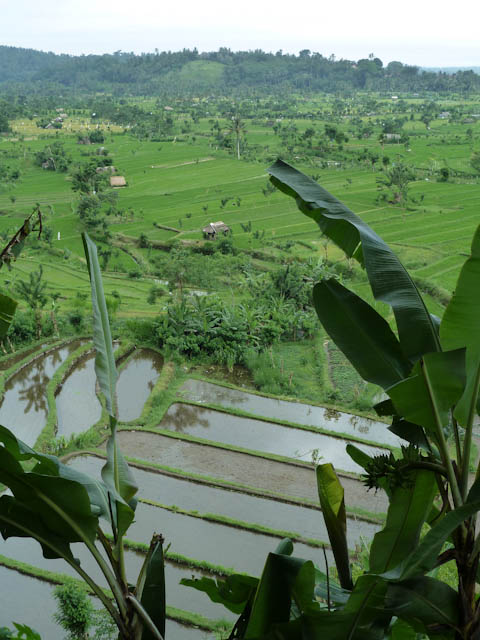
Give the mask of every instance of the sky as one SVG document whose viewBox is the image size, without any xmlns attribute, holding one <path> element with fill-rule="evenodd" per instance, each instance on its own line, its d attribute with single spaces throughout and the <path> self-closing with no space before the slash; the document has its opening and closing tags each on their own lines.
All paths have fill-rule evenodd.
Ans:
<svg viewBox="0 0 480 640">
<path fill-rule="evenodd" d="M 396 0 L 298 0 L 294 3 L 280 0 L 244 0 L 238 3 L 220 0 L 62 0 L 0 0 L 0 44 L 71 54 L 110 53 L 120 50 L 135 53 L 196 48 L 200 51 L 212 51 L 222 47 L 238 50 L 262 49 L 266 51 L 296 53 L 305 48 L 326 56 L 356 60 L 373 53 L 385 63 L 394 60 L 421 66 L 480 66 L 480 47 L 478 42 L 479 4 L 473 0 Z"/>
</svg>

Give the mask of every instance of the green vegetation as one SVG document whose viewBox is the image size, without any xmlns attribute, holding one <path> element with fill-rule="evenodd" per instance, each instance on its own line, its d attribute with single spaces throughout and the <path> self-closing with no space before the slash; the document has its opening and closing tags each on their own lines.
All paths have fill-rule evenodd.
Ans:
<svg viewBox="0 0 480 640">
<path fill-rule="evenodd" d="M 40 201 L 44 229 L 40 239 L 30 237 L 12 272 L 4 272 L 0 280 L 7 292 L 37 282 L 40 266 L 44 300 L 21 303 L 8 337 L 14 348 L 30 342 L 38 333 L 40 317 L 43 336 L 88 331 L 90 301 L 78 232 L 86 227 L 97 239 L 109 309 L 113 312 L 113 334 L 162 348 L 174 358 L 202 364 L 249 367 L 255 376 L 248 381 L 258 389 L 366 411 L 377 389 L 363 383 L 316 324 L 309 298 L 310 284 L 327 271 L 372 303 L 364 273 L 309 222 L 295 216 L 294 208 L 265 178 L 263 165 L 278 154 L 293 161 L 362 214 L 365 220 L 393 245 L 423 291 L 429 310 L 441 318 L 474 226 L 478 204 L 478 173 L 472 168 L 478 144 L 478 99 L 474 93 L 443 96 L 402 93 L 396 101 L 382 93 L 357 92 L 354 97 L 325 95 L 258 96 L 234 102 L 232 98 L 177 97 L 167 102 L 150 98 L 64 99 L 64 127 L 57 132 L 40 128 L 20 110 L 34 108 L 39 117 L 56 115 L 54 100 L 38 97 L 22 106 L 13 104 L 9 121 L 12 132 L 1 139 L 0 165 L 20 172 L 15 181 L 3 180 L 0 189 L 0 234 L 6 239 L 32 205 Z M 202 227 L 221 218 L 232 234 L 211 240 L 203 238 Z M 237 159 L 235 135 L 227 131 L 233 113 L 243 124 L 241 160 Z M 39 157 L 66 157 L 67 171 L 41 169 Z M 128 186 L 112 190 L 108 177 L 123 174 Z M 424 115 L 430 116 L 427 130 Z"/>
<path fill-rule="evenodd" d="M 324 464 L 317 471 L 320 498 L 337 564 L 336 576 L 324 576 L 309 563 L 293 558 L 288 542 L 269 555 L 261 581 L 216 567 L 228 579 L 223 583 L 207 578 L 196 586 L 243 617 L 234 637 L 266 637 L 275 624 L 280 637 L 300 638 L 306 628 L 319 635 L 359 638 L 409 638 L 419 634 L 462 640 L 476 635 L 480 617 L 475 594 L 479 543 L 474 521 L 478 506 L 476 482 L 469 491 L 478 452 L 472 437 L 478 379 L 476 271 L 478 233 L 467 264 L 469 242 L 478 224 L 480 135 L 479 76 L 464 72 L 451 75 L 419 72 L 417 68 L 371 58 L 355 62 L 328 60 L 307 50 L 296 56 L 221 51 L 203 55 L 190 51 L 138 57 L 128 54 L 89 57 L 80 76 L 77 59 L 0 47 L 0 92 L 0 138 L 0 235 L 7 247 L 0 260 L 14 269 L 0 272 L 2 353 L 17 351 L 20 360 L 0 377 L 2 390 L 8 375 L 30 359 L 29 344 L 88 333 L 92 327 L 101 357 L 102 423 L 111 423 L 103 480 L 87 481 L 46 453 L 69 452 L 99 444 L 99 425 L 68 443 L 55 440 L 54 392 L 79 351 L 53 377 L 48 387 L 49 419 L 34 454 L 4 429 L 0 480 L 13 489 L 0 500 L 4 531 L 34 536 L 52 553 L 65 558 L 103 603 L 123 638 L 161 638 L 168 609 L 165 605 L 162 539 L 156 538 L 148 550 L 125 536 L 134 514 L 136 488 L 116 442 L 115 391 L 116 373 L 107 319 L 110 313 L 113 337 L 122 337 L 121 359 L 135 342 L 160 349 L 167 361 L 135 429 L 153 430 L 174 400 L 176 391 L 190 371 L 265 393 L 367 413 L 373 405 L 410 446 L 371 460 L 350 444 L 349 453 L 364 470 L 367 485 L 386 490 L 391 501 L 385 527 L 357 559 L 353 581 L 345 538 L 345 514 L 359 511 L 344 503 L 337 476 Z M 109 595 L 74 561 L 69 545 L 80 540 L 89 548 L 111 588 Z M 134 588 L 126 579 L 122 549 L 129 547 L 146 551 L 145 571 Z M 219 515 L 188 513 L 228 525 L 245 527 L 278 535 L 289 534 Z M 39 90 L 44 66 L 57 72 L 48 89 L 14 97 L 23 83 Z M 91 232 L 98 246 L 98 260 L 91 244 L 84 259 L 79 231 Z M 284 163 L 274 164 L 270 183 L 264 168 L 278 156 L 301 167 L 303 176 Z M 38 236 L 24 220 L 32 208 L 43 228 Z M 99 514 L 111 524 L 112 538 L 97 527 Z M 91 280 L 98 289 L 103 279 L 106 296 L 90 295 Z M 206 225 L 221 221 L 225 226 L 212 238 Z M 77 77 L 75 96 L 63 84 L 66 77 Z M 281 192 L 295 195 L 305 218 Z M 212 630 L 214 625 L 192 615 L 191 622 Z M 278 455 L 248 451 L 263 458 L 286 461 Z M 105 549 L 106 560 L 91 547 L 94 540 Z M 161 430 L 166 437 L 201 440 Z M 90 64 L 100 69 L 93 79 Z"/>
</svg>

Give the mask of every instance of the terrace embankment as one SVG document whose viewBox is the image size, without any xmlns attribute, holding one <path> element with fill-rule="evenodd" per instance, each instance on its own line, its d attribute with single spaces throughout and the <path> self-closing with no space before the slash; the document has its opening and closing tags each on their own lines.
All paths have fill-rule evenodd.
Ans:
<svg viewBox="0 0 480 640">
<path fill-rule="evenodd" d="M 268 493 L 273 493 L 311 502 L 318 503 L 318 498 L 314 468 L 300 466 L 263 458 L 244 453 L 231 451 L 148 432 L 136 431 L 120 431 L 118 435 L 118 441 L 125 455 L 129 457 L 198 475 L 207 476 L 221 482 L 240 484 Z M 373 513 L 386 512 L 388 504 L 387 499 L 383 492 L 367 492 L 361 481 L 342 475 L 341 480 L 344 487 L 346 505 Z"/>
</svg>

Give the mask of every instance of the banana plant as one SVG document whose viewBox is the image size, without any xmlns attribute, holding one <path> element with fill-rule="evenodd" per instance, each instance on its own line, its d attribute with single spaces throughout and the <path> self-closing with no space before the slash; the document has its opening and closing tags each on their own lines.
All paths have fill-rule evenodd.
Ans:
<svg viewBox="0 0 480 640">
<path fill-rule="evenodd" d="M 154 536 L 135 586 L 130 585 L 126 576 L 124 556 L 124 537 L 135 515 L 137 487 L 130 469 L 118 447 L 115 388 L 117 377 L 111 335 L 96 248 L 86 233 L 82 235 L 91 284 L 93 317 L 93 338 L 96 351 L 95 368 L 100 388 L 104 396 L 110 423 L 110 436 L 107 442 L 107 459 L 102 471 L 102 480 L 97 480 L 64 464 L 56 457 L 35 451 L 20 440 L 7 428 L 0 426 L 0 481 L 11 490 L 0 498 L 0 532 L 5 539 L 12 536 L 31 537 L 39 542 L 45 557 L 63 559 L 76 571 L 102 603 L 118 627 L 119 640 L 163 640 L 165 633 L 165 592 L 163 542 L 162 536 Z M 71 547 L 72 543 L 82 543 L 98 565 L 111 593 L 107 593 L 82 566 L 74 556 Z M 13 310 L 11 303 L 0 298 L 0 331 L 5 332 Z"/>
<path fill-rule="evenodd" d="M 470 479 L 473 423 L 479 409 L 480 363 L 480 226 L 474 235 L 471 252 L 462 269 L 454 293 L 441 321 L 429 313 L 415 282 L 387 244 L 351 210 L 314 181 L 280 160 L 269 169 L 273 185 L 296 200 L 299 209 L 317 223 L 324 235 L 364 268 L 375 299 L 391 306 L 393 316 L 386 319 L 369 304 L 332 277 L 325 277 L 313 287 L 313 303 L 323 327 L 364 379 L 380 386 L 389 398 L 374 407 L 379 415 L 391 417 L 391 423 L 384 426 L 405 440 L 400 455 L 369 456 L 350 444 L 347 451 L 363 469 L 366 486 L 386 491 L 389 505 L 385 526 L 373 538 L 365 571 L 353 581 L 346 535 L 346 519 L 343 489 L 332 465 L 319 465 L 316 471 L 319 499 L 336 565 L 338 581 L 305 561 L 289 557 L 289 563 L 280 562 L 273 574 L 271 564 L 276 554 L 270 554 L 261 578 L 252 583 L 244 576 L 230 576 L 226 583 L 200 582 L 190 584 L 242 615 L 231 638 L 293 640 L 416 640 L 435 637 L 444 640 L 480 640 L 480 600 L 477 596 L 479 582 L 480 536 L 475 526 L 480 505 L 480 467 Z M 456 565 L 457 583 L 447 584 L 438 578 L 438 569 L 449 561 Z M 264 594 L 277 601 L 279 610 L 272 616 L 271 603 Z M 262 612 L 262 626 L 252 621 L 256 604 L 255 616 Z"/>
</svg>

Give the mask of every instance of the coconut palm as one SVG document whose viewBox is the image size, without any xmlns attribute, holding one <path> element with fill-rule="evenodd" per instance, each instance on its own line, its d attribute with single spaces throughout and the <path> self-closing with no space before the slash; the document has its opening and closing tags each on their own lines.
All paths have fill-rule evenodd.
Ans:
<svg viewBox="0 0 480 640">
<path fill-rule="evenodd" d="M 234 135 L 235 137 L 236 143 L 237 159 L 240 160 L 240 141 L 242 137 L 246 134 L 245 124 L 238 114 L 236 114 L 231 116 L 231 122 L 228 124 L 226 133 L 229 135 Z"/>
<path fill-rule="evenodd" d="M 37 339 L 40 338 L 42 325 L 41 318 L 41 311 L 49 299 L 45 292 L 47 283 L 42 280 L 43 276 L 43 269 L 41 264 L 38 270 L 30 273 L 28 281 L 17 281 L 14 286 L 16 295 L 26 302 L 34 313 L 37 333 Z"/>
</svg>

